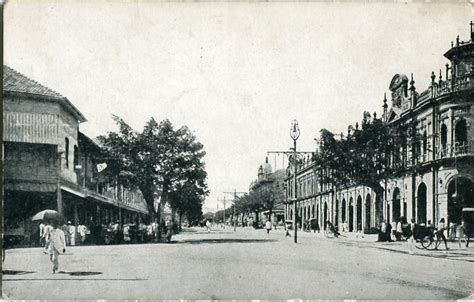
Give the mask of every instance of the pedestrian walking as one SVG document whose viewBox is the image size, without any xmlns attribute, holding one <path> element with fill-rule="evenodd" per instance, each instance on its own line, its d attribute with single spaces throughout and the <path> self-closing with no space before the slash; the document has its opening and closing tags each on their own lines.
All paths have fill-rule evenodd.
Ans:
<svg viewBox="0 0 474 302">
<path fill-rule="evenodd" d="M 211 228 L 211 224 L 209 220 L 207 220 L 206 223 L 206 228 L 208 233 L 210 233 Z"/>
<path fill-rule="evenodd" d="M 67 234 L 65 229 L 64 233 L 65 232 L 66 239 L 66 243 L 69 243 L 69 245 L 74 246 L 75 246 L 76 242 L 76 230 L 75 225 L 72 225 L 71 221 L 68 221 L 67 224 Z"/>
<path fill-rule="evenodd" d="M 436 244 L 436 248 L 435 248 L 436 250 L 440 240 L 441 239 L 442 239 L 445 245 L 446 250 L 450 250 L 449 249 L 447 245 L 447 240 L 444 234 L 444 232 L 447 228 L 444 218 L 441 218 L 439 224 L 438 223 L 438 228 L 436 232 L 436 238 L 437 236 Z"/>
<path fill-rule="evenodd" d="M 167 222 L 166 227 L 166 242 L 169 243 L 171 242 L 171 238 L 173 233 L 173 221 L 171 220 Z"/>
<path fill-rule="evenodd" d="M 348 222 L 346 221 L 344 221 L 343 226 L 343 232 L 348 232 L 349 230 Z"/>
<path fill-rule="evenodd" d="M 454 241 L 456 237 L 456 224 L 455 224 L 452 222 L 450 222 L 449 225 L 449 232 L 448 237 L 450 241 Z"/>
<path fill-rule="evenodd" d="M 288 227 L 284 228 L 286 229 L 285 237 L 291 237 Z"/>
<path fill-rule="evenodd" d="M 409 228 L 405 233 L 407 237 L 407 239 L 409 246 L 409 254 L 414 255 L 415 253 L 415 248 L 414 235 L 416 227 L 415 219 L 413 218 L 412 218 L 410 223 Z"/>
<path fill-rule="evenodd" d="M 401 241 L 402 239 L 403 232 L 402 227 L 402 218 L 401 216 L 398 220 L 397 224 L 396 222 L 395 235 L 396 241 Z"/>
<path fill-rule="evenodd" d="M 272 229 L 272 224 L 270 220 L 267 220 L 266 224 L 265 225 L 266 231 L 267 229 L 267 234 L 269 234 L 271 229 Z"/>
<path fill-rule="evenodd" d="M 123 237 L 124 235 L 123 239 L 125 243 L 130 243 L 131 240 L 130 235 L 130 228 L 129 224 L 125 224 L 123 228 Z"/>
<path fill-rule="evenodd" d="M 53 223 L 51 232 L 50 233 L 48 252 L 50 256 L 50 259 L 53 264 L 53 274 L 57 272 L 59 268 L 59 256 L 60 252 L 65 253 L 66 251 L 66 247 L 65 236 L 64 232 L 60 229 L 58 227 L 56 223 Z"/>
<path fill-rule="evenodd" d="M 44 247 L 45 243 L 44 233 L 45 231 L 45 225 L 42 221 L 39 226 L 39 243 L 41 247 Z"/>
<path fill-rule="evenodd" d="M 44 235 L 43 233 L 44 238 L 44 242 L 45 242 L 43 253 L 47 254 L 48 253 L 48 249 L 50 244 L 50 238 L 51 230 L 54 228 L 49 224 L 45 223 L 44 230 Z"/>
<path fill-rule="evenodd" d="M 84 225 L 78 225 L 78 229 L 79 241 L 81 244 L 82 246 L 85 243 L 87 234 L 87 227 Z"/>
<path fill-rule="evenodd" d="M 472 235 L 474 232 L 474 225 L 463 218 L 462 223 L 462 233 L 463 231 L 465 238 L 466 236 L 466 248 L 469 247 L 470 239 Z"/>
</svg>

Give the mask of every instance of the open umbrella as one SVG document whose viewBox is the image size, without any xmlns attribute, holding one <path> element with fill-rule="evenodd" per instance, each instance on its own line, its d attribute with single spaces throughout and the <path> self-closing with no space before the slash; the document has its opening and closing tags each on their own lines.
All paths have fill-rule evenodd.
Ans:
<svg viewBox="0 0 474 302">
<path fill-rule="evenodd" d="M 39 212 L 32 217 L 32 221 L 36 221 L 40 220 L 47 221 L 55 221 L 60 222 L 65 220 L 65 218 L 58 212 L 54 210 L 50 210 L 48 209 Z"/>
</svg>

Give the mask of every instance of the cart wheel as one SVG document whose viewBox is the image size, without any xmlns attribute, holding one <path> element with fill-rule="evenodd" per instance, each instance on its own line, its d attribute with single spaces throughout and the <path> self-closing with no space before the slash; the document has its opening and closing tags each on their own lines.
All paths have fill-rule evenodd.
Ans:
<svg viewBox="0 0 474 302">
<path fill-rule="evenodd" d="M 334 238 L 334 233 L 331 231 L 327 229 L 325 231 L 324 229 L 324 234 L 326 238 Z"/>
<path fill-rule="evenodd" d="M 425 247 L 424 248 L 423 243 L 425 239 L 426 238 L 421 238 L 423 239 L 416 239 L 415 243 L 415 247 L 419 249 L 424 249 Z"/>
<path fill-rule="evenodd" d="M 435 247 L 436 242 L 433 237 L 427 236 L 425 237 L 424 238 L 422 244 L 424 248 L 428 250 L 432 250 L 436 248 Z"/>
</svg>

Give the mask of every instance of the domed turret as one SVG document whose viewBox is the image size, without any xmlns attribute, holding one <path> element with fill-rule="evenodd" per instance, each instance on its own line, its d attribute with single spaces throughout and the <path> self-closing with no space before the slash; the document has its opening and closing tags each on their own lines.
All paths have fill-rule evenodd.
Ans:
<svg viewBox="0 0 474 302">
<path fill-rule="evenodd" d="M 266 157 L 265 163 L 262 165 L 263 169 L 263 173 L 266 174 L 271 174 L 272 172 L 272 167 L 268 162 L 268 157 Z"/>
</svg>

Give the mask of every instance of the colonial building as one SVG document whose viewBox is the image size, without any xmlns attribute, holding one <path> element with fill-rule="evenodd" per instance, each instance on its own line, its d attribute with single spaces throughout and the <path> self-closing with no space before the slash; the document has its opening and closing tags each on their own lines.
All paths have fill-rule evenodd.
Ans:
<svg viewBox="0 0 474 302">
<path fill-rule="evenodd" d="M 285 188 L 284 190 L 285 182 L 285 170 L 281 169 L 281 170 L 272 171 L 272 167 L 268 162 L 268 157 L 266 157 L 265 161 L 266 162 L 259 166 L 258 170 L 257 179 L 250 184 L 249 188 L 249 192 L 261 190 L 268 190 L 272 192 L 275 199 L 274 206 L 272 210 L 266 210 L 261 213 L 261 217 L 259 217 L 258 221 L 264 221 L 264 219 L 270 219 L 274 224 L 284 220 L 284 208 Z"/>
<path fill-rule="evenodd" d="M 6 235 L 14 235 L 28 239 L 37 231 L 31 221 L 31 216 L 44 209 L 56 209 L 64 214 L 68 219 L 78 224 L 102 223 L 131 214 L 146 215 L 147 211 L 142 196 L 137 192 L 131 192 L 102 180 L 96 166 L 100 160 L 100 149 L 94 142 L 79 131 L 79 124 L 87 121 L 79 110 L 65 97 L 4 65 L 3 72 L 4 77 L 3 86 L 4 93 L 3 102 L 4 107 L 3 116 L 4 191 L 4 223 Z"/>
<path fill-rule="evenodd" d="M 389 89 L 391 93 L 390 102 L 384 97 L 383 106 L 384 110 L 383 119 L 388 126 L 403 132 L 414 131 L 419 139 L 412 141 L 404 141 L 391 156 L 391 165 L 400 165 L 404 171 L 400 177 L 385 180 L 381 185 L 385 188 L 382 196 L 378 196 L 368 187 L 354 185 L 346 189 L 334 187 L 331 183 L 322 182 L 321 172 L 330 175 L 331 171 L 322 171 L 309 160 L 302 163 L 297 171 L 298 221 L 317 219 L 322 226 L 324 221 L 329 220 L 340 227 L 346 221 L 350 231 L 365 230 L 378 226 L 381 220 L 396 221 L 401 215 L 410 220 L 414 217 L 417 223 L 438 222 L 442 217 L 453 223 L 460 223 L 462 207 L 474 207 L 474 129 L 473 122 L 474 108 L 474 36 L 473 25 L 471 21 L 471 40 L 464 42 L 458 38 L 444 55 L 449 61 L 444 70 L 440 70 L 437 77 L 433 71 L 427 89 L 419 93 L 415 88 L 413 74 L 410 78 L 402 74 L 396 74 L 390 82 Z M 287 186 L 287 198 L 289 202 L 285 207 L 285 219 L 293 220 L 293 180 L 292 171 L 288 169 Z"/>
</svg>

